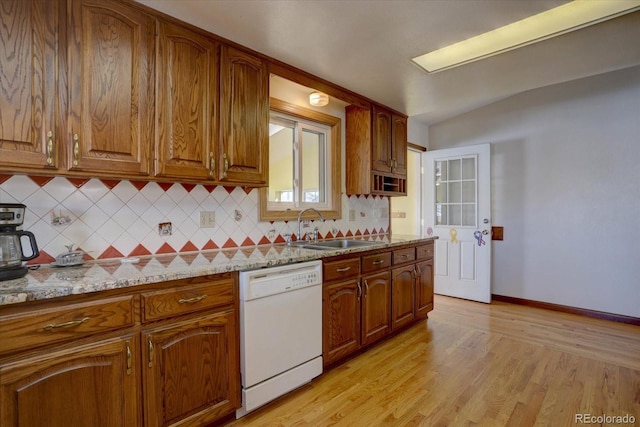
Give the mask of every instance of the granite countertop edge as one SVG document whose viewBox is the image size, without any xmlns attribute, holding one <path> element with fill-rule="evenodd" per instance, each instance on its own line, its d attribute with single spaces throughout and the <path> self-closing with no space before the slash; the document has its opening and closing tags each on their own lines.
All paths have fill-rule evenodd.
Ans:
<svg viewBox="0 0 640 427">
<path fill-rule="evenodd" d="M 23 278 L 5 281 L 0 281 L 0 307 L 28 302 L 115 289 L 237 271 L 241 271 L 314 260 L 342 255 L 430 241 L 438 237 L 421 237 L 405 235 L 372 235 L 352 239 L 359 240 L 368 240 L 378 244 L 343 249 L 319 250 L 289 246 L 283 243 L 165 255 L 154 255 L 121 260 L 89 261 L 81 266 L 60 268 L 49 265 L 42 265 L 36 270 L 31 271 Z"/>
</svg>

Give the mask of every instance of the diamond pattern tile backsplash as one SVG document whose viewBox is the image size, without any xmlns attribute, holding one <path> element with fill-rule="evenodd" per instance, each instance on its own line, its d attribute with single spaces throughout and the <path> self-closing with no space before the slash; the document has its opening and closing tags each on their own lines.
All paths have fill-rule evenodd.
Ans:
<svg viewBox="0 0 640 427">
<path fill-rule="evenodd" d="M 293 235 L 297 229 L 297 221 L 259 222 L 258 217 L 258 190 L 234 187 L 138 181 L 66 178 L 0 174 L 0 203 L 24 203 L 27 207 L 23 228 L 34 233 L 41 255 L 29 264 L 48 263 L 54 260 L 56 255 L 66 251 L 66 246 L 71 245 L 86 252 L 85 259 L 103 259 L 145 255 L 188 252 L 227 247 L 237 247 L 284 242 L 286 234 Z M 371 196 L 350 196 L 342 195 L 342 220 L 313 221 L 322 238 L 388 233 L 389 228 L 389 201 L 387 197 Z M 211 228 L 200 228 L 200 211 L 215 211 L 215 225 Z M 171 223 L 170 233 L 165 225 L 163 234 L 158 224 Z M 355 219 L 349 220 L 349 211 L 355 214 Z"/>
</svg>

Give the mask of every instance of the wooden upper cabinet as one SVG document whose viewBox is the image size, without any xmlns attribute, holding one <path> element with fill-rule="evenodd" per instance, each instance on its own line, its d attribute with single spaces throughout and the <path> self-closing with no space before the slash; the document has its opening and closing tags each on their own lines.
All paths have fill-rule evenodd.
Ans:
<svg viewBox="0 0 640 427">
<path fill-rule="evenodd" d="M 63 127 L 56 120 L 60 107 L 58 103 L 58 82 L 64 87 L 63 75 L 58 76 L 58 47 L 62 48 L 63 40 L 59 40 L 58 27 L 64 27 L 62 14 L 65 9 L 61 2 L 49 0 L 1 0 L 0 5 L 0 38 L 2 42 L 0 46 L 0 166 L 11 170 L 30 169 L 54 169 L 58 166 Z"/>
<path fill-rule="evenodd" d="M 374 194 L 391 196 L 406 195 L 407 131 L 407 118 L 375 104 L 371 110 L 354 105 L 350 105 L 345 109 L 346 121 L 346 191 L 347 195 L 360 194 Z"/>
<path fill-rule="evenodd" d="M 392 158 L 391 144 L 392 114 L 388 111 L 374 106 L 373 113 L 374 118 L 373 123 L 372 148 L 372 169 L 376 171 L 385 172 L 391 172 Z"/>
<path fill-rule="evenodd" d="M 219 155 L 220 170 L 217 177 L 222 181 L 245 183 L 255 186 L 267 186 L 268 166 L 269 84 L 267 65 L 264 61 L 237 49 L 224 45 L 221 50 L 221 75 L 220 128 L 221 141 Z"/>
<path fill-rule="evenodd" d="M 392 119 L 391 137 L 392 145 L 391 151 L 392 155 L 392 172 L 397 175 L 406 176 L 407 172 L 407 118 L 405 117 L 393 114 Z"/>
<path fill-rule="evenodd" d="M 155 22 L 154 18 L 123 2 L 107 0 L 74 0 L 69 3 L 69 83 L 70 103 L 69 132 L 70 136 L 67 165 L 70 170 L 108 172 L 115 175 L 147 175 L 150 170 L 151 146 L 154 98 L 153 82 Z"/>
<path fill-rule="evenodd" d="M 157 105 L 156 152 L 155 175 L 179 178 L 215 179 L 218 127 L 218 105 L 219 45 L 210 38 L 184 27 L 161 21 L 158 27 Z"/>
</svg>

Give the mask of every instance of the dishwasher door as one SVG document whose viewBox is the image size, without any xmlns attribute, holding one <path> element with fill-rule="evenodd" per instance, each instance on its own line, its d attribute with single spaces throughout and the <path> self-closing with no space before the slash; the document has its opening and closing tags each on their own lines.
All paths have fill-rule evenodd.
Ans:
<svg viewBox="0 0 640 427">
<path fill-rule="evenodd" d="M 241 306 L 241 365 L 243 387 L 248 388 L 322 355 L 322 289 L 321 284 L 267 297 L 243 302 Z"/>
<path fill-rule="evenodd" d="M 243 407 L 235 412 L 238 418 L 274 399 L 310 381 L 322 373 L 322 263 L 318 261 L 240 272 L 240 353 Z"/>
</svg>

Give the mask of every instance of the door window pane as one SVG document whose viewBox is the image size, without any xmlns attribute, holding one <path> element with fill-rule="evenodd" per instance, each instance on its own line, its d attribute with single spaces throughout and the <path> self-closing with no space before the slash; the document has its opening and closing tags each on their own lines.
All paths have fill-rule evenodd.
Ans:
<svg viewBox="0 0 640 427">
<path fill-rule="evenodd" d="M 477 156 L 464 157 L 435 160 L 435 174 L 434 178 L 435 188 L 435 213 L 436 225 L 451 226 L 477 227 Z"/>
</svg>

